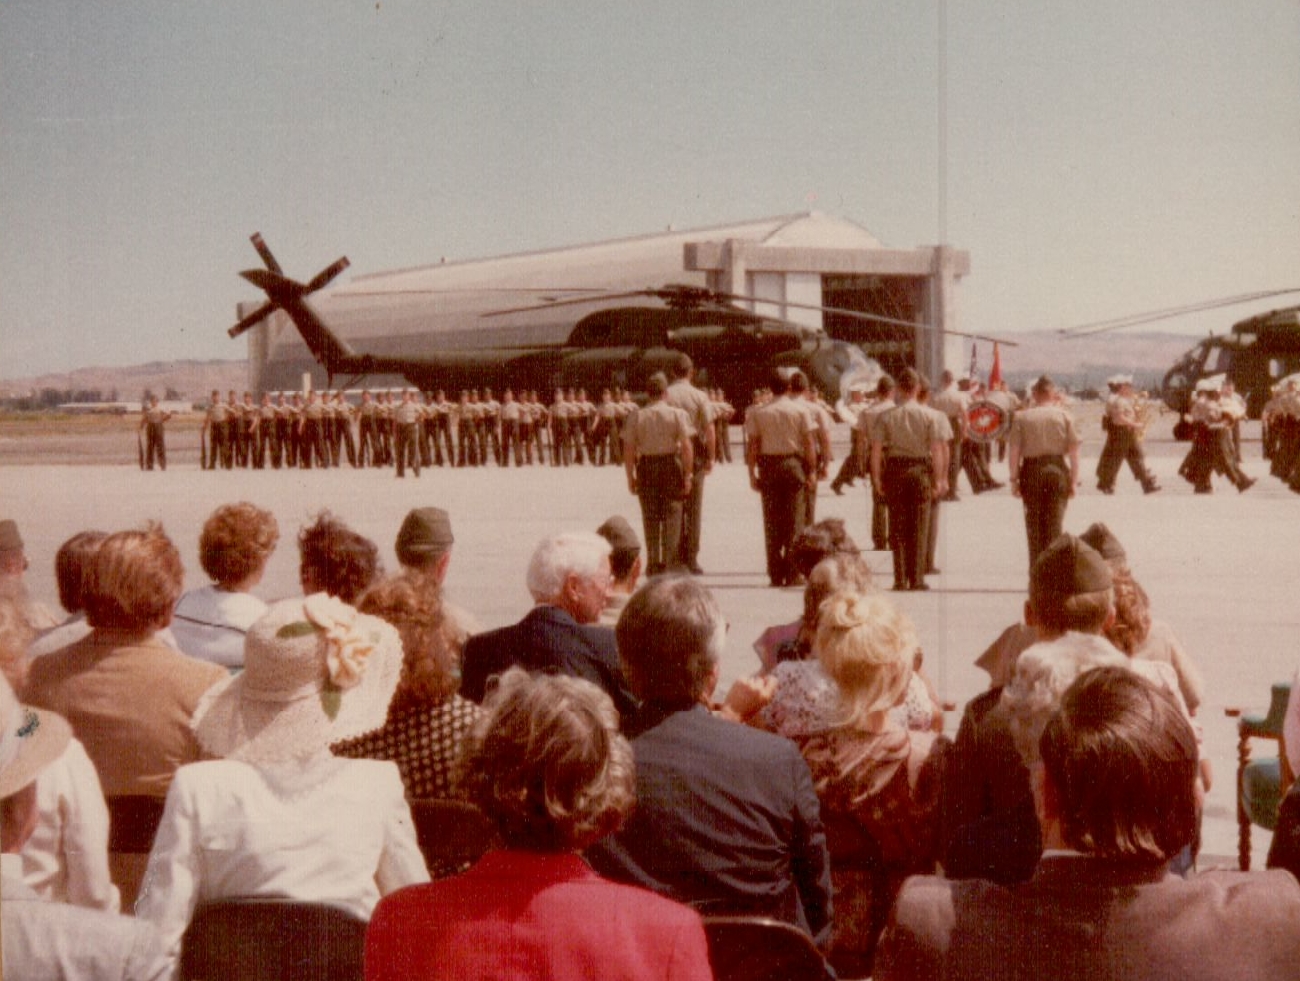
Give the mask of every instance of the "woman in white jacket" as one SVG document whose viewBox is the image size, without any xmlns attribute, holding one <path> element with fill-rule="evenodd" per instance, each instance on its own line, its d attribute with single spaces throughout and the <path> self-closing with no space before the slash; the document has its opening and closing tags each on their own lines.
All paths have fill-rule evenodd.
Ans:
<svg viewBox="0 0 1300 981">
<path fill-rule="evenodd" d="M 335 758 L 327 748 L 333 742 L 382 726 L 402 666 L 401 640 L 390 626 L 322 593 L 277 603 L 248 632 L 244 673 L 215 686 L 202 698 L 194 716 L 194 731 L 203 750 L 221 758 L 180 767 L 169 791 L 136 913 L 158 925 L 173 957 L 178 956 L 185 928 L 199 903 L 226 898 L 272 896 L 335 905 L 367 919 L 381 896 L 404 886 L 429 881 L 397 768 L 393 763 Z"/>
</svg>

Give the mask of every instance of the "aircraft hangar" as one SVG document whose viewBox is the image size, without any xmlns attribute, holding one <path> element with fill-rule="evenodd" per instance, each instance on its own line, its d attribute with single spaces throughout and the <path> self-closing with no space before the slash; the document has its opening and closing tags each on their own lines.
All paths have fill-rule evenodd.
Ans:
<svg viewBox="0 0 1300 981">
<path fill-rule="evenodd" d="M 358 352 L 416 357 L 481 346 L 562 344 L 577 321 L 593 311 L 635 301 L 607 295 L 673 284 L 687 284 L 757 298 L 747 305 L 758 313 L 825 329 L 832 337 L 857 344 L 889 372 L 910 364 L 933 377 L 944 365 L 944 331 L 954 323 L 956 281 L 969 273 L 969 252 L 945 246 L 888 249 L 865 228 L 845 218 L 809 212 L 687 230 L 674 230 L 590 244 L 353 276 L 346 284 L 316 295 L 311 302 L 325 324 Z M 300 389 L 305 372 L 317 388 L 327 380 L 286 315 L 279 310 L 249 334 L 250 386 L 257 391 Z M 933 324 L 937 330 L 925 330 L 789 305 L 804 304 L 873 314 L 892 320 Z M 403 386 L 402 378 L 369 377 L 371 387 Z M 260 304 L 252 300 L 238 305 L 241 318 Z"/>
</svg>

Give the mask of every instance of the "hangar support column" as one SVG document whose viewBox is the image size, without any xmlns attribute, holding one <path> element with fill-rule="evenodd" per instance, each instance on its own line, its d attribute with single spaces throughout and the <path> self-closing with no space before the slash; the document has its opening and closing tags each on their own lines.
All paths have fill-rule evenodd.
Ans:
<svg viewBox="0 0 1300 981">
<path fill-rule="evenodd" d="M 936 381 L 945 367 L 945 343 L 946 331 L 954 319 L 954 289 L 957 276 L 967 271 L 968 261 L 964 264 L 958 262 L 958 253 L 951 246 L 936 246 L 931 251 L 931 267 L 925 294 L 926 309 L 922 319 L 935 326 L 936 330 L 917 330 L 915 367 L 925 377 Z"/>
</svg>

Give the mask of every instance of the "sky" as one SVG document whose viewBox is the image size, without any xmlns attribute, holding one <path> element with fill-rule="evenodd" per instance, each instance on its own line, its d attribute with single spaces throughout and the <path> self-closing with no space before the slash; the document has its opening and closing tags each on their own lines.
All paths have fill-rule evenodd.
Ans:
<svg viewBox="0 0 1300 981">
<path fill-rule="evenodd" d="M 1300 1 L 1100 0 L 1085 4 L 749 0 L 661 0 L 657 3 L 393 0 L 222 0 L 216 4 L 161 0 L 5 0 L 0 5 L 0 377 L 160 360 L 244 357 L 246 344 L 226 337 L 238 301 L 257 298 L 236 272 L 258 264 L 247 237 L 260 229 L 290 276 L 305 279 L 344 252 L 358 274 L 818 209 L 858 221 L 890 248 L 946 243 L 970 251 L 972 270 L 957 289 L 960 327 L 999 334 L 1064 327 L 1256 291 L 1300 288 Z M 1156 325 L 1201 335 L 1249 314 L 1300 301 L 1298 294 Z"/>
</svg>

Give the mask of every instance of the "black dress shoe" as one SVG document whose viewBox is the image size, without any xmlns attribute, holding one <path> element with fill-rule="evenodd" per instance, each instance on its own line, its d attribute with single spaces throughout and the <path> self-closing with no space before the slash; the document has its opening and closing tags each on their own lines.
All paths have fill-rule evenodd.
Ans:
<svg viewBox="0 0 1300 981">
<path fill-rule="evenodd" d="M 909 591 L 910 587 L 906 582 L 900 581 L 895 581 L 892 587 L 892 591 Z"/>
<path fill-rule="evenodd" d="M 1245 477 L 1237 486 L 1238 492 L 1243 492 L 1247 490 L 1256 483 L 1256 478 Z"/>
<path fill-rule="evenodd" d="M 1161 485 L 1154 483 L 1152 483 L 1147 485 L 1143 488 L 1144 494 L 1149 494 L 1156 493 L 1162 490 Z"/>
<path fill-rule="evenodd" d="M 840 485 L 832 482 L 831 486 L 831 490 L 838 496 L 843 496 L 843 491 Z"/>
<path fill-rule="evenodd" d="M 930 591 L 930 586 L 923 582 L 915 582 L 910 587 L 910 591 Z"/>
<path fill-rule="evenodd" d="M 697 562 L 687 563 L 686 567 L 689 572 L 694 575 L 702 575 L 704 574 L 702 569 Z"/>
<path fill-rule="evenodd" d="M 1097 489 L 1103 494 L 1108 495 L 1114 495 L 1114 488 L 1112 487 L 1103 486 L 1099 484 Z"/>
</svg>

